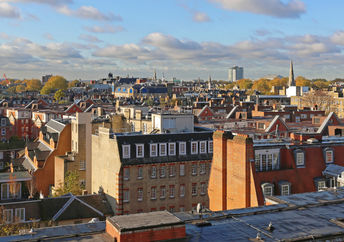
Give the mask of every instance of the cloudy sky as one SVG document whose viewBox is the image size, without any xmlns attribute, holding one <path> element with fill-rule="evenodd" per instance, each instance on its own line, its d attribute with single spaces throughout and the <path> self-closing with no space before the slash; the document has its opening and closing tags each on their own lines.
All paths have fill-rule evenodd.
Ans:
<svg viewBox="0 0 344 242">
<path fill-rule="evenodd" d="M 256 78 L 273 74 L 288 75 L 289 60 L 293 58 L 295 74 L 313 78 L 319 77 L 331 79 L 338 77 L 344 78 L 344 21 L 343 16 L 344 0 L 154 0 L 0 0 L 0 74 L 6 73 L 7 77 L 26 78 L 39 78 L 44 74 L 58 74 L 70 79 L 80 78 L 85 79 L 96 79 L 106 76 L 110 71 L 117 75 L 149 77 L 155 68 L 160 78 L 163 72 L 166 78 L 178 77 L 187 80 L 207 77 L 211 75 L 213 79 L 226 79 L 228 67 L 235 65 L 244 66 L 245 77 Z"/>
</svg>

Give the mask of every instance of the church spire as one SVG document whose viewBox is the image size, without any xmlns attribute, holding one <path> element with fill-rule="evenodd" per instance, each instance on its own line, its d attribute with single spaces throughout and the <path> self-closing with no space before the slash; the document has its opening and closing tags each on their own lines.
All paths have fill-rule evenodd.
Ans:
<svg viewBox="0 0 344 242">
<path fill-rule="evenodd" d="M 288 85 L 289 87 L 292 86 L 296 86 L 296 84 L 294 78 L 293 63 L 291 59 L 290 64 L 289 79 Z"/>
</svg>

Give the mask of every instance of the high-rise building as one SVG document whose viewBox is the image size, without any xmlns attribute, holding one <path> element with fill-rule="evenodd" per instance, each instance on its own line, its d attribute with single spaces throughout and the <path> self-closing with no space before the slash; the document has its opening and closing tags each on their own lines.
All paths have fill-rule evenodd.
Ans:
<svg viewBox="0 0 344 242">
<path fill-rule="evenodd" d="M 236 82 L 236 81 L 244 78 L 244 72 L 243 67 L 234 66 L 231 68 L 229 68 L 228 75 L 228 80 L 231 82 Z"/>
<path fill-rule="evenodd" d="M 45 84 L 47 81 L 48 83 L 48 81 L 52 76 L 52 74 L 48 75 L 46 75 L 42 76 L 42 84 Z"/>
</svg>

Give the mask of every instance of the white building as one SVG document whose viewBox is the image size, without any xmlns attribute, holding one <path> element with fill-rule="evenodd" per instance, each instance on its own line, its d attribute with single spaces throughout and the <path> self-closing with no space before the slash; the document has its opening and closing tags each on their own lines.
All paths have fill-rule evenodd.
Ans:
<svg viewBox="0 0 344 242">
<path fill-rule="evenodd" d="M 236 82 L 236 81 L 244 78 L 244 72 L 243 67 L 234 66 L 231 68 L 229 68 L 228 75 L 228 80 L 231 82 Z"/>
</svg>

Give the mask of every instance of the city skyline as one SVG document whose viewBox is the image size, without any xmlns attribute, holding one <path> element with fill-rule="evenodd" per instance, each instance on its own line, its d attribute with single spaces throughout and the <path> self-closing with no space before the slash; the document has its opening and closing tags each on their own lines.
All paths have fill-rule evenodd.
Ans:
<svg viewBox="0 0 344 242">
<path fill-rule="evenodd" d="M 243 66 L 245 70 L 245 77 L 253 79 L 273 74 L 287 76 L 290 58 L 294 61 L 295 74 L 313 78 L 317 77 L 331 79 L 344 76 L 341 70 L 344 64 L 344 57 L 342 53 L 344 45 L 344 30 L 341 24 L 340 10 L 344 7 L 343 1 L 335 0 L 330 2 L 305 0 L 208 0 L 124 1 L 114 2 L 110 1 L 52 0 L 0 0 L 0 74 L 6 73 L 9 78 L 39 78 L 45 74 L 59 74 L 69 78 L 96 79 L 106 76 L 109 71 L 117 75 L 124 75 L 148 77 L 153 75 L 153 69 L 157 70 L 158 77 L 162 77 L 163 72 L 168 79 L 175 77 L 186 80 L 195 79 L 199 76 L 205 80 L 210 74 L 213 79 L 227 80 L 228 69 L 234 65 Z"/>
</svg>

